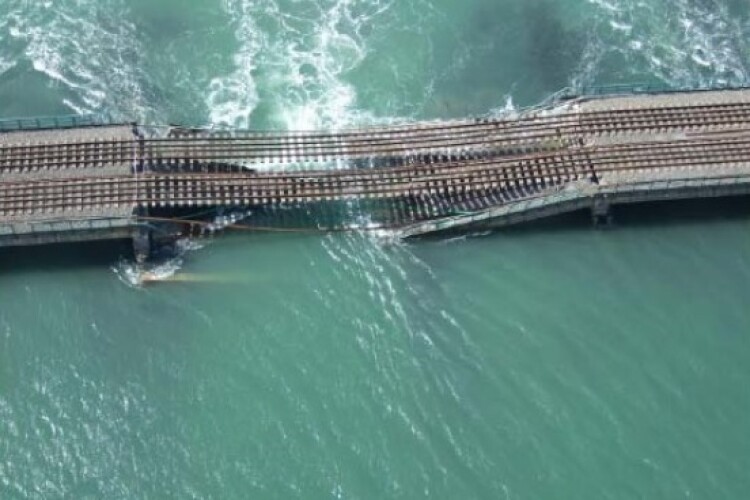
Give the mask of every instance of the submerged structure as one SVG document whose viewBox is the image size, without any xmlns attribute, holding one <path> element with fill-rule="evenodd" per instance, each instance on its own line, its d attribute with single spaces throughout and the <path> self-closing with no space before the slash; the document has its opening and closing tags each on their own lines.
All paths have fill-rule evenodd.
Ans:
<svg viewBox="0 0 750 500">
<path fill-rule="evenodd" d="M 334 230 L 360 227 L 390 229 L 400 236 L 411 237 L 445 231 L 504 226 L 585 208 L 590 209 L 595 223 L 607 223 L 611 205 L 663 200 L 750 194 L 750 89 L 651 92 L 647 90 L 599 95 L 560 94 L 542 106 L 501 117 L 394 125 L 390 127 L 320 132 L 268 132 L 113 124 L 95 117 L 43 118 L 0 122 L 0 246 L 18 246 L 102 239 L 133 238 L 138 258 L 146 259 L 154 242 L 172 239 L 183 233 L 239 224 L 249 228 Z"/>
</svg>

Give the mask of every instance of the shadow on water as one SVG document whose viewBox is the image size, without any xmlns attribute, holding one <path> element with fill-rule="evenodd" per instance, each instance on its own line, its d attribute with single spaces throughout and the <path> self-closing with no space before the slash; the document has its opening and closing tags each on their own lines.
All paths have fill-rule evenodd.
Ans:
<svg viewBox="0 0 750 500">
<path fill-rule="evenodd" d="M 562 20 L 559 4 L 543 0 L 524 2 L 524 11 L 525 24 L 534 28 L 526 30 L 526 61 L 533 67 L 533 71 L 539 78 L 537 93 L 543 95 L 553 92 L 568 85 L 571 76 L 578 66 L 586 44 L 586 34 L 567 26 Z M 530 101 L 537 100 L 539 96 L 529 96 Z"/>
<path fill-rule="evenodd" d="M 657 202 L 635 205 L 624 205 L 613 207 L 612 212 L 614 221 L 613 230 L 621 228 L 645 228 L 694 225 L 736 221 L 750 221 L 750 195 L 727 198 Z M 87 242 L 20 248 L 0 248 L 0 276 L 20 272 L 51 272 L 93 267 L 108 267 L 122 258 L 132 259 L 132 242 L 128 240 Z M 586 230 L 593 230 L 591 213 L 587 209 L 516 226 L 492 230 L 491 235 L 517 236 L 534 235 Z M 431 235 L 417 239 L 424 241 L 439 241 L 449 237 L 466 234 L 466 230 L 438 235 Z M 238 237 L 247 238 L 247 234 L 235 235 L 231 233 L 221 237 L 226 238 Z M 472 231 L 483 233 L 483 227 Z"/>
<path fill-rule="evenodd" d="M 615 207 L 613 212 L 616 225 L 640 227 L 645 226 L 702 224 L 716 222 L 750 220 L 750 195 L 724 198 L 656 202 L 639 205 Z"/>
<path fill-rule="evenodd" d="M 548 95 L 569 85 L 580 64 L 586 46 L 588 34 L 565 18 L 562 7 L 550 0 L 480 2 L 472 11 L 458 47 L 444 47 L 453 52 L 451 68 L 438 85 L 435 100 L 436 113 L 441 116 L 456 116 L 481 113 L 501 105 L 508 94 L 512 94 L 516 104 L 524 106 L 537 103 Z M 466 91 L 467 87 L 472 89 L 469 95 Z"/>
<path fill-rule="evenodd" d="M 42 272 L 51 272 L 90 267 L 106 267 L 116 262 L 121 257 L 132 258 L 132 242 L 128 240 L 85 242 L 28 247 L 18 247 L 0 248 L 0 275 L 31 271 Z"/>
</svg>

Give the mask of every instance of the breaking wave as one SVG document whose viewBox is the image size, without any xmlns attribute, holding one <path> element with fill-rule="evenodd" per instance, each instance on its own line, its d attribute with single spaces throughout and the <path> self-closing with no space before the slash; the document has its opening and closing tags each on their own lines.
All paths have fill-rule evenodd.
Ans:
<svg viewBox="0 0 750 500">
<path fill-rule="evenodd" d="M 293 9 L 285 9 L 273 0 L 225 0 L 224 7 L 232 20 L 239 47 L 234 57 L 235 71 L 228 75 L 218 76 L 211 81 L 206 98 L 212 124 L 251 127 L 252 116 L 261 101 L 270 110 L 263 125 L 300 130 L 338 127 L 374 121 L 374 116 L 357 109 L 357 94 L 353 85 L 346 81 L 346 74 L 362 63 L 368 50 L 363 27 L 388 11 L 394 1 L 354 2 L 350 0 L 322 0 L 318 2 L 304 2 Z"/>
<path fill-rule="evenodd" d="M 85 113 L 106 111 L 118 117 L 144 117 L 147 113 L 147 107 L 140 84 L 144 79 L 138 55 L 144 50 L 139 44 L 136 26 L 128 18 L 128 3 L 122 0 L 103 2 L 96 0 L 82 0 L 74 2 L 29 2 L 22 0 L 6 0 L 8 9 L 4 24 L 0 29 L 5 37 L 19 47 L 15 56 L 21 62 L 29 64 L 33 70 L 46 76 L 63 90 L 62 103 L 76 113 Z"/>
</svg>

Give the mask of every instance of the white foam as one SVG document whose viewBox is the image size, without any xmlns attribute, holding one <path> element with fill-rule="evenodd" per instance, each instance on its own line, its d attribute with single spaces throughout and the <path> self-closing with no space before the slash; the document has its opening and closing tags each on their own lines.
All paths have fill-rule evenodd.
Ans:
<svg viewBox="0 0 750 500">
<path fill-rule="evenodd" d="M 630 63 L 623 68 L 642 78 L 644 72 L 673 86 L 706 86 L 718 84 L 747 82 L 750 78 L 745 62 L 746 36 L 744 29 L 731 15 L 726 5 L 719 2 L 704 3 L 687 0 L 666 0 L 662 2 L 644 2 L 640 0 L 588 0 L 591 4 L 597 7 L 604 22 L 599 24 L 608 28 L 609 33 L 603 33 L 603 43 L 608 44 L 607 51 L 622 54 Z"/>
<path fill-rule="evenodd" d="M 372 21 L 390 8 L 391 3 L 376 1 L 363 4 L 347 0 L 316 0 L 315 9 L 297 9 L 293 12 L 287 12 L 273 0 L 224 0 L 224 7 L 234 23 L 239 49 L 234 58 L 235 70 L 227 75 L 215 76 L 207 93 L 207 104 L 210 109 L 210 119 L 214 124 L 247 127 L 251 125 L 250 118 L 259 101 L 256 80 L 262 74 L 263 88 L 272 101 L 263 104 L 272 110 L 270 119 L 280 127 L 292 130 L 305 130 L 340 127 L 375 122 L 373 117 L 358 110 L 356 90 L 345 78 L 346 73 L 359 66 L 367 55 L 367 44 L 360 32 L 363 25 Z"/>
<path fill-rule="evenodd" d="M 634 27 L 630 24 L 613 20 L 611 22 L 610 20 L 610 25 L 614 30 L 626 32 L 630 32 L 633 28 Z"/>
<path fill-rule="evenodd" d="M 253 73 L 256 69 L 256 63 L 258 56 L 264 45 L 263 36 L 258 28 L 252 15 L 249 16 L 250 2 L 235 0 L 225 0 L 224 7 L 233 19 L 236 25 L 236 34 L 239 44 L 239 48 L 233 57 L 234 71 L 229 75 L 213 78 L 210 83 L 206 99 L 206 103 L 209 109 L 211 123 L 218 125 L 248 128 L 250 123 L 250 116 L 257 105 L 259 100 Z"/>
<path fill-rule="evenodd" d="M 7 0 L 8 12 L 6 17 L 7 33 L 22 49 L 18 57 L 27 60 L 34 70 L 44 75 L 64 89 L 62 102 L 72 110 L 78 113 L 106 111 L 114 115 L 136 117 L 145 116 L 147 109 L 139 83 L 141 69 L 132 56 L 140 51 L 136 28 L 128 19 L 128 4 L 123 0 L 114 0 L 105 4 L 97 0 L 79 0 L 73 3 L 57 2 L 52 8 L 52 2 L 29 2 L 21 0 Z M 101 19 L 113 21 L 104 24 Z"/>
<path fill-rule="evenodd" d="M 122 258 L 116 265 L 112 266 L 112 270 L 121 282 L 130 287 L 139 288 L 150 283 L 168 280 L 176 275 L 183 267 L 185 258 L 188 253 L 197 251 L 202 249 L 207 245 L 209 240 L 204 239 L 182 238 L 175 243 L 175 255 L 141 264 L 129 259 Z"/>
<path fill-rule="evenodd" d="M 505 96 L 505 101 L 504 105 L 494 109 L 490 113 L 491 116 L 497 118 L 511 118 L 517 115 L 519 111 L 513 100 L 513 96 L 509 94 Z"/>
<path fill-rule="evenodd" d="M 14 28 L 8 25 L 9 20 L 8 16 L 2 15 L 4 16 L 0 16 L 0 77 L 9 70 L 16 66 L 16 55 L 6 41 L 7 38 L 11 36 L 11 32 Z"/>
<path fill-rule="evenodd" d="M 4 74 L 4 73 L 15 66 L 15 62 L 7 60 L 0 58 L 0 75 Z"/>
<path fill-rule="evenodd" d="M 589 0 L 589 2 L 603 9 L 610 12 L 615 13 L 622 12 L 618 1 L 616 0 L 610 1 L 602 0 Z"/>
<path fill-rule="evenodd" d="M 126 285 L 133 288 L 139 288 L 146 284 L 154 282 L 167 280 L 173 277 L 183 266 L 183 260 L 180 256 L 163 262 L 142 265 L 125 259 L 120 260 L 112 269 L 116 276 Z"/>
</svg>

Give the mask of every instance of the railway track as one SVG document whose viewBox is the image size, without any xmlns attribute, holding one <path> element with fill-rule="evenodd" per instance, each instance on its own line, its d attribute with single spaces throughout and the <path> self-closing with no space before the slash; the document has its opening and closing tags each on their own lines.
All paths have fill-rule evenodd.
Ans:
<svg viewBox="0 0 750 500">
<path fill-rule="evenodd" d="M 118 218 L 126 225 L 135 223 L 137 214 L 147 213 L 165 218 L 222 208 L 232 211 L 252 211 L 254 225 L 266 221 L 270 227 L 303 216 L 315 227 L 332 228 L 362 216 L 380 227 L 395 227 L 550 196 L 559 192 L 594 193 L 600 188 L 629 186 L 664 179 L 706 179 L 714 181 L 734 176 L 750 177 L 750 92 L 695 101 L 660 98 L 630 108 L 627 102 L 615 110 L 572 102 L 560 108 L 525 112 L 513 117 L 425 123 L 329 132 L 265 132 L 119 126 L 75 135 L 76 131 L 0 135 L 0 224 L 34 221 L 71 221 L 102 216 Z M 725 101 L 706 105 L 707 100 Z"/>
<path fill-rule="evenodd" d="M 198 173 L 147 173 L 134 176 L 57 180 L 9 181 L 0 182 L 0 218 L 29 217 L 59 213 L 105 210 L 112 207 L 151 208 L 295 206 L 356 200 L 371 204 L 389 224 L 431 218 L 458 210 L 471 210 L 537 196 L 541 193 L 555 191 L 575 181 L 591 184 L 637 175 L 657 177 L 665 173 L 687 174 L 698 170 L 701 176 L 724 175 L 727 171 L 750 170 L 750 135 L 741 135 L 590 147 L 574 147 L 566 150 L 499 157 L 480 157 L 434 164 L 391 168 L 302 171 L 291 172 L 202 174 Z"/>
<path fill-rule="evenodd" d="M 449 163 L 456 160 L 471 160 L 481 156 L 499 156 L 567 148 L 590 138 L 620 134 L 637 134 L 710 131 L 747 128 L 750 123 L 750 102 L 733 104 L 682 106 L 646 109 L 586 112 L 569 112 L 546 116 L 539 114 L 511 119 L 484 120 L 334 133 L 262 133 L 240 132 L 177 132 L 170 137 L 145 139 L 75 142 L 59 144 L 22 144 L 0 145 L 0 174 L 122 165 L 155 170 L 214 163 L 259 164 L 312 164 L 356 160 L 389 160 L 384 164 L 393 166 L 420 164 Z"/>
</svg>

